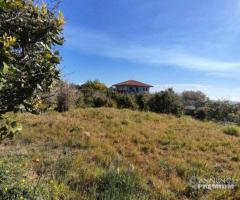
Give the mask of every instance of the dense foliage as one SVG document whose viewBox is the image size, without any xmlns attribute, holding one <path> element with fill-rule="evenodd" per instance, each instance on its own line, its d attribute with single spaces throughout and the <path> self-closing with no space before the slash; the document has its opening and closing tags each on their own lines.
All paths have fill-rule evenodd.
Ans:
<svg viewBox="0 0 240 200">
<path fill-rule="evenodd" d="M 114 98 L 117 104 L 118 108 L 122 108 L 135 109 L 137 108 L 137 104 L 136 104 L 135 100 L 132 95 L 122 94 L 115 94 L 113 98 Z"/>
<path fill-rule="evenodd" d="M 13 120 L 10 118 L 6 116 L 0 116 L 0 144 L 3 140 L 7 139 L 11 139 L 16 135 L 22 130 L 22 126 L 17 121 Z"/>
<path fill-rule="evenodd" d="M 59 71 L 57 67 L 60 61 L 59 53 L 55 50 L 54 46 L 63 44 L 64 40 L 62 36 L 64 21 L 63 13 L 59 12 L 58 16 L 47 8 L 45 4 L 41 6 L 35 5 L 33 1 L 23 0 L 1 0 L 0 7 L 0 100 L 0 112 L 5 113 L 11 111 L 16 111 L 23 108 L 29 111 L 31 111 L 40 98 L 39 93 L 48 91 L 55 79 L 58 79 L 59 75 Z"/>
<path fill-rule="evenodd" d="M 189 106 L 193 106 L 198 107 L 202 106 L 207 99 L 206 95 L 200 91 L 184 91 L 181 95 L 182 101 L 184 105 Z"/>
<path fill-rule="evenodd" d="M 107 86 L 99 81 L 100 80 L 95 80 L 93 81 L 89 80 L 87 81 L 79 87 L 81 90 L 96 90 L 103 91 L 107 91 Z"/>
<path fill-rule="evenodd" d="M 226 126 L 224 129 L 224 133 L 228 135 L 235 136 L 240 136 L 240 130 L 238 126 L 234 126 L 233 125 L 229 126 Z"/>
<path fill-rule="evenodd" d="M 167 89 L 166 91 L 163 91 L 159 93 L 154 94 L 150 99 L 148 104 L 151 111 L 159 113 L 171 113 L 179 116 L 180 115 L 181 115 L 183 110 L 182 105 L 182 104 L 178 95 L 171 89 Z"/>
<path fill-rule="evenodd" d="M 47 105 L 42 108 L 50 107 L 54 109 L 54 105 L 58 111 L 66 111 L 70 108 L 79 107 L 116 107 L 122 109 L 129 109 L 145 111 L 150 111 L 160 113 L 167 113 L 179 116 L 183 114 L 188 115 L 201 120 L 212 120 L 222 122 L 229 122 L 237 124 L 240 124 L 240 105 L 225 101 L 212 101 L 203 93 L 199 91 L 186 91 L 181 94 L 175 93 L 171 88 L 154 94 L 121 94 L 108 90 L 94 89 L 86 89 L 86 85 L 90 83 L 96 83 L 104 85 L 102 82 L 88 81 L 84 84 L 84 87 L 77 85 L 61 82 L 55 90 L 55 100 L 47 101 Z"/>
<path fill-rule="evenodd" d="M 142 111 L 147 111 L 149 109 L 148 106 L 148 101 L 150 97 L 150 95 L 139 94 L 135 96 L 135 99 L 138 106 L 138 109 Z"/>
</svg>

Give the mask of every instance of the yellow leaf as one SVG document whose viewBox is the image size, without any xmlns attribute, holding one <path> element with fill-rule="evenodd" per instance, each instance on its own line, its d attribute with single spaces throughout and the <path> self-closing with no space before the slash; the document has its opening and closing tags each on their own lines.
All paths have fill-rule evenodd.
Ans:
<svg viewBox="0 0 240 200">
<path fill-rule="evenodd" d="M 47 8 L 45 3 L 43 3 L 41 8 L 41 12 L 44 16 L 45 15 L 47 14 Z"/>
<path fill-rule="evenodd" d="M 59 10 L 58 18 L 57 22 L 58 26 L 63 26 L 65 23 L 65 19 L 63 13 L 60 11 Z"/>
</svg>

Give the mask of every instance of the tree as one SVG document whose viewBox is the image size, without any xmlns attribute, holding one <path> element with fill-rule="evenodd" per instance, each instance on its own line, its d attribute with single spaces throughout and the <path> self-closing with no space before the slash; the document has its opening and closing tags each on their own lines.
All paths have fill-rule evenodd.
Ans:
<svg viewBox="0 0 240 200">
<path fill-rule="evenodd" d="M 159 93 L 154 94 L 150 99 L 148 103 L 149 105 L 150 110 L 154 112 L 161 113 L 175 114 L 175 115 L 179 116 L 181 115 L 183 110 L 181 101 L 178 95 L 170 88 L 171 89 L 168 89 Z"/>
<path fill-rule="evenodd" d="M 230 122 L 234 122 L 233 118 L 237 117 L 237 112 L 238 114 L 239 109 L 238 105 L 231 104 L 229 101 L 208 101 L 206 105 L 207 113 L 207 119 L 212 120 Z"/>
<path fill-rule="evenodd" d="M 189 106 L 194 106 L 196 107 L 203 106 L 204 102 L 208 101 L 206 96 L 203 92 L 199 91 L 185 91 L 181 94 L 182 100 L 184 105 Z"/>
<path fill-rule="evenodd" d="M 32 1 L 24 0 L 0 0 L 0 113 L 3 114 L 10 111 L 16 111 L 22 108 L 26 109 L 28 111 L 32 111 L 34 104 L 40 100 L 40 93 L 49 91 L 54 81 L 59 78 L 59 71 L 57 67 L 60 61 L 59 52 L 53 47 L 63 44 L 64 40 L 62 36 L 64 21 L 63 13 L 59 12 L 58 15 L 53 11 L 49 10 L 45 4 L 39 6 Z"/>
<path fill-rule="evenodd" d="M 103 83 L 102 83 L 98 80 L 93 80 L 95 81 L 89 80 L 87 81 L 79 87 L 81 88 L 79 89 L 84 90 L 94 90 L 103 91 L 103 92 L 107 91 L 107 86 Z"/>
</svg>

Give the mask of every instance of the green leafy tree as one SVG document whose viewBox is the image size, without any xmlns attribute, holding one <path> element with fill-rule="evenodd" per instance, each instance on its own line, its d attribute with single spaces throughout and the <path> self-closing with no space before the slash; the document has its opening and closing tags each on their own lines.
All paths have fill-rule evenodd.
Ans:
<svg viewBox="0 0 240 200">
<path fill-rule="evenodd" d="M 103 92 L 107 91 L 107 86 L 103 83 L 102 83 L 98 80 L 93 80 L 95 81 L 89 80 L 87 81 L 79 87 L 81 88 L 79 89 L 84 90 L 94 90 L 103 91 Z"/>
<path fill-rule="evenodd" d="M 182 114 L 183 110 L 181 100 L 179 96 L 171 89 L 168 89 L 159 93 L 154 94 L 150 99 L 148 103 L 151 111 L 159 113 L 165 113 L 174 114 L 178 116 L 179 116 Z"/>
<path fill-rule="evenodd" d="M 55 80 L 59 78 L 59 71 L 57 66 L 61 60 L 58 52 L 54 46 L 63 44 L 64 40 L 62 36 L 64 21 L 64 15 L 60 12 L 57 14 L 55 10 L 51 11 L 44 3 L 40 6 L 29 0 L 0 0 L 0 116 L 7 112 L 16 111 L 23 109 L 30 111 L 34 111 L 34 105 L 38 103 L 42 92 L 48 92 Z"/>
<path fill-rule="evenodd" d="M 55 11 L 50 11 L 44 3 L 40 7 L 32 1 L 24 0 L 0 0 L 0 113 L 5 113 L 11 111 L 16 111 L 22 108 L 32 111 L 34 104 L 40 99 L 39 94 L 48 91 L 56 78 L 57 80 L 59 76 L 59 71 L 57 67 L 60 61 L 59 53 L 55 50 L 54 46 L 63 44 L 64 40 L 62 34 L 64 22 L 64 18 L 62 13 L 55 14 Z"/>
</svg>

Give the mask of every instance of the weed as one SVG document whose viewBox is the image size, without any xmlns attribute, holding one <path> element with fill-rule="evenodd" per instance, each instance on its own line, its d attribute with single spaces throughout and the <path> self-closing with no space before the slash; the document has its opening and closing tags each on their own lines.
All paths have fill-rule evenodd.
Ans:
<svg viewBox="0 0 240 200">
<path fill-rule="evenodd" d="M 233 126 L 228 126 L 224 128 L 223 132 L 228 135 L 234 136 L 238 136 L 236 137 L 240 136 L 240 132 L 239 127 L 235 126 L 231 125 Z"/>
</svg>

